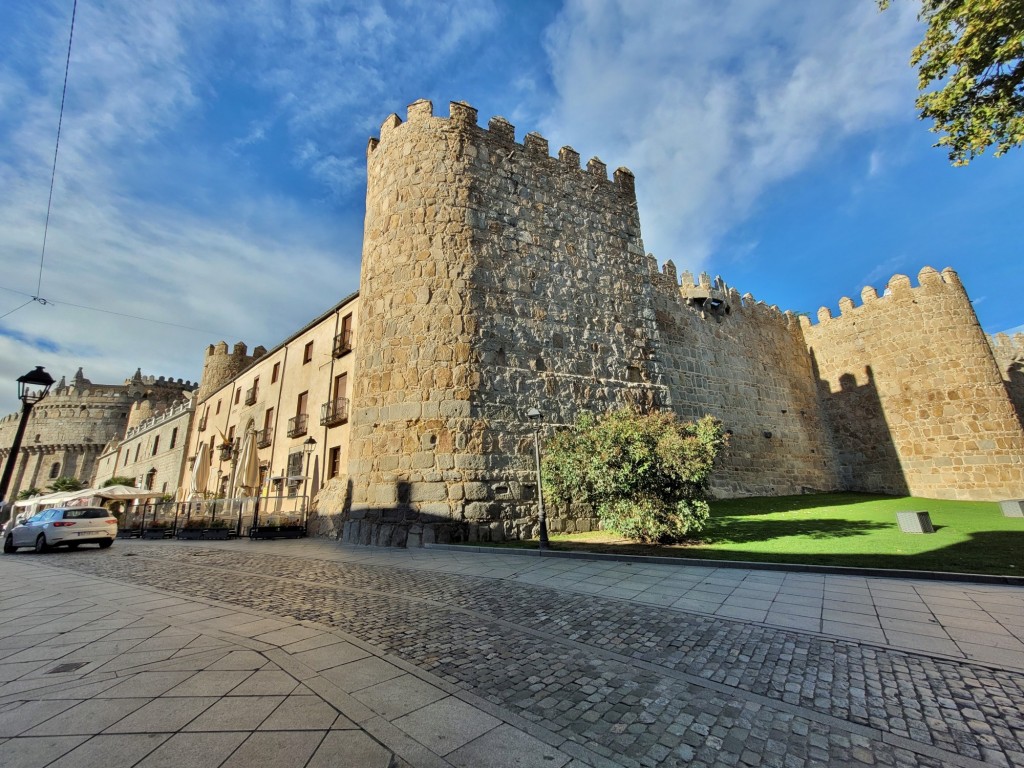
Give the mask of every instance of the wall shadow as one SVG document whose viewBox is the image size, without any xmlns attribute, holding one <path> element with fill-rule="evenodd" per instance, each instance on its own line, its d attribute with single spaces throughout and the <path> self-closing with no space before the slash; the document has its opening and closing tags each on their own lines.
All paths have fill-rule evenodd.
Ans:
<svg viewBox="0 0 1024 768">
<path fill-rule="evenodd" d="M 821 518 L 811 518 L 804 520 L 769 520 L 752 522 L 748 517 L 726 517 L 712 520 L 701 533 L 701 541 L 708 544 L 716 544 L 724 542 L 749 543 L 793 536 L 802 536 L 817 540 L 822 540 L 866 535 L 874 531 L 892 528 L 891 524 L 871 521 L 856 521 Z"/>
<path fill-rule="evenodd" d="M 839 566 L 853 568 L 894 569 L 913 571 L 936 571 L 948 573 L 969 573 L 1024 577 L 1024 531 L 992 531 L 969 534 L 969 540 L 919 553 L 905 554 L 846 554 L 830 553 L 800 554 L 761 553 L 738 550 L 704 550 L 692 545 L 655 546 L 629 543 L 580 542 L 571 546 L 563 541 L 553 541 L 553 549 L 591 552 L 599 554 L 627 554 L 701 560 L 710 563 L 725 561 L 751 562 L 756 569 L 758 563 Z M 523 542 L 521 546 L 536 548 L 536 542 Z M 927 534 L 904 534 L 909 537 Z"/>
<path fill-rule="evenodd" d="M 819 509 L 823 507 L 836 507 L 892 498 L 893 495 L 861 492 L 805 494 L 799 495 L 763 497 L 740 497 L 728 499 L 713 499 L 709 501 L 712 509 L 717 515 L 741 515 L 747 517 L 808 509 Z M 908 494 L 897 494 L 902 497 Z"/>
<path fill-rule="evenodd" d="M 1022 427 L 1024 429 L 1024 362 L 1014 361 L 1007 369 L 1007 379 L 1005 382 L 1010 399 Z"/>
<path fill-rule="evenodd" d="M 866 384 L 859 385 L 854 373 L 845 373 L 839 377 L 840 390 L 833 392 L 829 382 L 822 379 L 815 354 L 812 349 L 811 362 L 826 420 L 830 428 L 834 453 L 838 464 L 838 478 L 843 490 L 882 493 L 896 495 L 909 495 L 909 489 L 877 389 L 871 366 L 865 366 Z"/>
</svg>

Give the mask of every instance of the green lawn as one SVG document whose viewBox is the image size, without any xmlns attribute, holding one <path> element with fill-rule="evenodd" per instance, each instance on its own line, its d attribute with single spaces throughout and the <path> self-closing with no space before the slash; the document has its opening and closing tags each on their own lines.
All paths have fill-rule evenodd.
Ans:
<svg viewBox="0 0 1024 768">
<path fill-rule="evenodd" d="M 552 536 L 553 549 L 715 559 L 797 563 L 1011 575 L 1024 576 L 1024 519 L 1003 517 L 998 504 L 852 494 L 823 494 L 782 497 L 765 497 L 716 501 L 711 504 L 711 519 L 696 542 L 684 545 L 650 546 L 632 543 L 607 532 Z M 907 534 L 899 531 L 895 512 L 907 510 L 928 510 L 936 532 L 932 534 Z M 536 542 L 518 542 L 520 546 L 536 546 Z"/>
</svg>

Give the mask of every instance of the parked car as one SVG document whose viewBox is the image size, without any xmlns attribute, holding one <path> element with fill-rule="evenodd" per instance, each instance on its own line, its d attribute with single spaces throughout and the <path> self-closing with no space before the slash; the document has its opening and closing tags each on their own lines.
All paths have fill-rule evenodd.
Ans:
<svg viewBox="0 0 1024 768">
<path fill-rule="evenodd" d="M 59 507 L 40 511 L 4 533 L 3 548 L 4 553 L 11 553 L 22 547 L 32 547 L 40 553 L 57 546 L 77 547 L 81 544 L 95 543 L 104 548 L 110 547 L 117 533 L 117 520 L 108 510 L 100 507 Z"/>
</svg>

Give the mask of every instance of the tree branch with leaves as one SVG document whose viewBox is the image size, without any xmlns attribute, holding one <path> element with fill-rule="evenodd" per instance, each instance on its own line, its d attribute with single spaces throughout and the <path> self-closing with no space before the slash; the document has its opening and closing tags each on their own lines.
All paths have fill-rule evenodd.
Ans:
<svg viewBox="0 0 1024 768">
<path fill-rule="evenodd" d="M 918 18 L 927 25 L 923 41 L 913 49 L 910 64 L 918 68 L 920 95 L 916 102 L 921 118 L 935 121 L 931 131 L 944 134 L 935 145 L 948 147 L 950 163 L 962 167 L 993 146 L 998 157 L 1024 142 L 1024 0 L 921 0 L 922 8 Z M 892 0 L 877 0 L 880 10 L 888 8 Z"/>
</svg>

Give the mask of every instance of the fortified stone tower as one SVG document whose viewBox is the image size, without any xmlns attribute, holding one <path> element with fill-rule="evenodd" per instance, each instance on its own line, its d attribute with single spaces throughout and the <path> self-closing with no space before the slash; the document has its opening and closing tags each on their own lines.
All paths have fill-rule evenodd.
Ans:
<svg viewBox="0 0 1024 768">
<path fill-rule="evenodd" d="M 255 347 L 251 356 L 247 354 L 247 346 L 242 342 L 237 342 L 229 354 L 227 342 L 222 341 L 207 347 L 199 390 L 196 397 L 196 403 L 201 402 L 226 383 L 230 381 L 253 362 L 261 357 L 266 353 L 266 349 L 260 346 Z"/>
<path fill-rule="evenodd" d="M 927 266 L 919 274 L 919 287 L 913 287 L 908 276 L 895 275 L 881 298 L 870 286 L 862 291 L 862 307 L 846 297 L 839 302 L 841 316 L 833 318 L 827 308 L 820 309 L 816 326 L 805 320 L 804 334 L 818 371 L 826 413 L 831 424 L 846 488 L 941 498 L 986 499 L 1017 498 L 1024 487 L 1024 434 L 989 344 L 957 275 L 951 268 L 939 273 Z"/>
<path fill-rule="evenodd" d="M 415 545 L 435 537 L 498 537 L 531 533 L 536 511 L 531 429 L 524 412 L 536 406 L 548 425 L 570 422 L 582 406 L 631 402 L 653 404 L 666 398 L 655 359 L 657 335 L 651 301 L 650 261 L 643 251 L 632 173 L 620 168 L 609 181 L 605 164 L 595 158 L 581 169 L 579 154 L 567 146 L 553 159 L 543 138 L 530 133 L 517 145 L 512 124 L 494 117 L 486 130 L 478 128 L 476 109 L 452 102 L 449 118 L 434 117 L 430 101 L 411 104 L 406 124 L 392 114 L 368 148 L 368 185 L 359 310 L 360 343 L 356 350 L 349 470 L 354 485 L 345 539 L 370 543 Z"/>
</svg>

